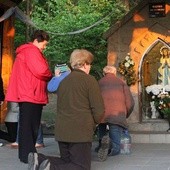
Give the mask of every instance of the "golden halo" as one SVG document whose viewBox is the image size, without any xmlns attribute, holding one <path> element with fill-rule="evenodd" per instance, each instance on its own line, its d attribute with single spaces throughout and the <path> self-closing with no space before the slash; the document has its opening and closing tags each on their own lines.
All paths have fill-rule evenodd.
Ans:
<svg viewBox="0 0 170 170">
<path fill-rule="evenodd" d="M 166 46 L 162 46 L 160 49 L 160 54 L 163 55 L 163 49 L 170 49 Z"/>
</svg>

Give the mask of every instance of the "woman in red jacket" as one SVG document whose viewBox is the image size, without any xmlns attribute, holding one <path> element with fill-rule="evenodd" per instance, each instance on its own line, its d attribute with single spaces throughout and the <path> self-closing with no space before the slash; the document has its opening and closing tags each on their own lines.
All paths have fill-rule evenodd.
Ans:
<svg viewBox="0 0 170 170">
<path fill-rule="evenodd" d="M 19 158 L 21 162 L 28 163 L 28 154 L 31 152 L 36 152 L 35 144 L 37 139 L 38 131 L 40 124 L 41 117 L 43 106 L 48 103 L 47 86 L 47 82 L 51 79 L 52 75 L 51 70 L 50 72 L 49 66 L 42 52 L 46 47 L 49 40 L 49 36 L 45 31 L 39 30 L 34 32 L 33 38 L 31 43 L 24 44 L 17 48 L 16 53 L 16 58 L 13 67 L 6 96 L 6 100 L 19 103 L 19 120 L 20 124 L 19 133 Z"/>
</svg>

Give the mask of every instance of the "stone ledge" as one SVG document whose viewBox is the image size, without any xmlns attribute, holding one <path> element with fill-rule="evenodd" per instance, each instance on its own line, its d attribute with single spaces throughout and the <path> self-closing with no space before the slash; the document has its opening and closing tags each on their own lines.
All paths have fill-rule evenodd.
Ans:
<svg viewBox="0 0 170 170">
<path fill-rule="evenodd" d="M 151 133 L 153 132 L 145 133 L 131 133 L 130 131 L 132 142 L 133 143 L 160 143 L 169 144 L 170 142 L 170 133 L 165 132 L 157 133 Z"/>
<path fill-rule="evenodd" d="M 149 132 L 166 132 L 167 130 L 168 128 L 169 130 L 169 125 L 167 121 L 165 120 L 150 120 L 150 121 L 138 123 L 129 123 L 128 129 L 130 130 L 128 131 L 146 132 L 144 131 Z"/>
<path fill-rule="evenodd" d="M 149 135 L 154 134 L 169 134 L 170 136 L 170 132 L 164 131 L 130 131 L 130 134 L 151 134 Z"/>
</svg>

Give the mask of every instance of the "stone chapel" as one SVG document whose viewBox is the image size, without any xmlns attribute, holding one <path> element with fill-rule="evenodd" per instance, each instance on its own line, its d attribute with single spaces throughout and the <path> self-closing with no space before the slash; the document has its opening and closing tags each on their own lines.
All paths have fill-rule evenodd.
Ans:
<svg viewBox="0 0 170 170">
<path fill-rule="evenodd" d="M 115 65 L 117 68 L 119 63 L 127 56 L 128 52 L 135 63 L 135 70 L 137 77 L 137 82 L 130 87 L 132 93 L 135 100 L 135 107 L 133 112 L 128 120 L 129 124 L 129 128 L 131 132 L 132 136 L 133 142 L 154 143 L 170 143 L 170 136 L 167 131 L 169 125 L 167 120 L 157 113 L 157 115 L 153 116 L 152 109 L 150 105 L 150 100 L 151 100 L 146 91 L 146 87 L 155 84 L 160 84 L 159 79 L 160 73 L 159 69 L 161 65 L 161 59 L 163 51 L 166 48 L 168 52 L 167 53 L 170 58 L 170 2 L 165 0 L 144 0 L 139 3 L 135 8 L 125 15 L 123 19 L 112 25 L 109 30 L 104 33 L 104 37 L 108 43 L 108 53 L 107 57 L 108 65 Z M 169 58 L 166 62 L 170 62 Z M 170 69 L 170 66 L 166 67 Z M 169 78 L 166 75 L 165 78 Z"/>
</svg>

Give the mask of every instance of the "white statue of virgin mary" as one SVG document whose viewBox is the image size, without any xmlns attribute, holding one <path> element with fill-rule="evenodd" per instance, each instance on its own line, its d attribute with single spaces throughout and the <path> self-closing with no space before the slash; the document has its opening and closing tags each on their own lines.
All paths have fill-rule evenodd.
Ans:
<svg viewBox="0 0 170 170">
<path fill-rule="evenodd" d="M 167 46 L 163 46 L 162 48 L 161 46 L 160 52 L 161 56 L 160 61 L 161 66 L 158 69 L 159 74 L 158 75 L 159 83 L 157 84 L 162 84 L 163 86 L 168 85 L 170 85 L 170 51 L 168 47 Z"/>
</svg>

